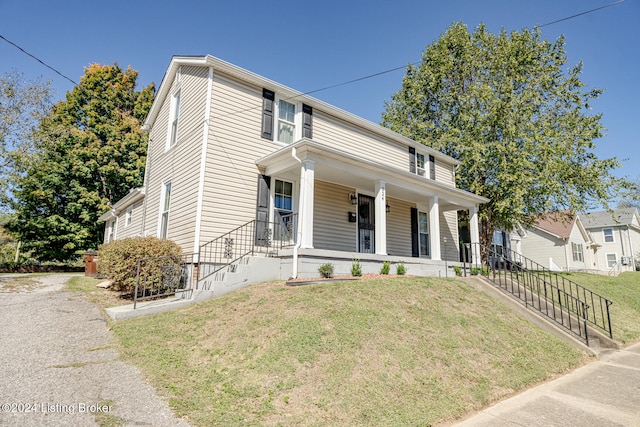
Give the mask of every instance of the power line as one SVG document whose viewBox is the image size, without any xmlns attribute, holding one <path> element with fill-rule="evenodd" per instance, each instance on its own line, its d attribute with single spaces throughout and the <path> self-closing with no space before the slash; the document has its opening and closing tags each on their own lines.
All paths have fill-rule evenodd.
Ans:
<svg viewBox="0 0 640 427">
<path fill-rule="evenodd" d="M 617 1 L 609 4 L 580 13 L 564 18 L 547 23 L 539 26 L 541 28 L 547 26 L 564 21 L 596 11 L 613 6 L 621 3 L 625 1 L 623 0 L 619 0 Z"/>
<path fill-rule="evenodd" d="M 24 49 L 13 42 L 9 40 L 2 35 L 0 35 L 0 38 L 11 45 L 32 58 L 38 62 L 51 70 L 63 78 L 71 82 L 74 86 L 78 86 L 78 83 L 73 80 L 62 73 L 53 67 L 44 62 L 34 55 L 28 52 Z"/>
</svg>

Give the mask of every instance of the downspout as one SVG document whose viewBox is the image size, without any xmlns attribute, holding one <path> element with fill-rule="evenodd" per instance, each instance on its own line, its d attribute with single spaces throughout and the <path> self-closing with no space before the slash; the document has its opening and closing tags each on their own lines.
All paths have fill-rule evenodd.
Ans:
<svg viewBox="0 0 640 427">
<path fill-rule="evenodd" d="M 632 264 L 632 271 L 634 271 L 636 270 L 635 259 L 635 254 L 632 241 L 631 238 L 630 231 L 630 227 L 631 226 L 627 225 L 627 235 L 630 247 L 631 256 Z"/>
<path fill-rule="evenodd" d="M 302 228 L 301 219 L 300 215 L 302 214 L 301 209 L 304 205 L 303 197 L 305 197 L 306 191 L 301 191 L 299 202 L 298 215 L 299 213 L 298 224 L 296 225 L 297 231 L 296 242 L 293 248 L 292 271 L 292 279 L 297 278 L 298 274 L 298 257 L 299 249 L 301 245 L 302 235 Z M 292 146 L 291 156 L 302 166 L 302 160 L 297 157 L 296 152 L 296 148 Z M 304 181 L 305 179 L 304 174 L 301 175 L 300 189 L 304 188 L 305 183 Z"/>
</svg>

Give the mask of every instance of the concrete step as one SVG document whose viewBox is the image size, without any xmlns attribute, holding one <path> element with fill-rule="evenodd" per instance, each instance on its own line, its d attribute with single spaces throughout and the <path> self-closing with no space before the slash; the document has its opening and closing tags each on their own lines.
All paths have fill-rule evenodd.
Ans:
<svg viewBox="0 0 640 427">
<path fill-rule="evenodd" d="M 141 316 L 159 313 L 172 310 L 186 306 L 194 302 L 188 298 L 176 297 L 157 300 L 137 302 L 135 310 L 133 304 L 107 308 L 105 310 L 112 320 L 123 320 Z"/>
</svg>

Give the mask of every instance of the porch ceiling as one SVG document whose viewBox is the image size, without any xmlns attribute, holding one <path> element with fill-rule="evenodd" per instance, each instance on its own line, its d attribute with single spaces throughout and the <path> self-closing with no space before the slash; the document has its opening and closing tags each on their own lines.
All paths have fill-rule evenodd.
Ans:
<svg viewBox="0 0 640 427">
<path fill-rule="evenodd" d="M 313 160 L 315 179 L 353 188 L 359 192 L 375 194 L 375 181 L 385 181 L 386 196 L 415 203 L 427 202 L 432 196 L 438 196 L 441 210 L 449 210 L 468 209 L 479 204 L 488 202 L 488 199 L 433 180 L 429 180 L 406 171 L 360 157 L 307 139 L 303 139 L 255 161 L 257 165 L 266 175 L 274 175 L 297 180 L 300 176 L 300 163 L 295 157 L 301 160 Z"/>
</svg>

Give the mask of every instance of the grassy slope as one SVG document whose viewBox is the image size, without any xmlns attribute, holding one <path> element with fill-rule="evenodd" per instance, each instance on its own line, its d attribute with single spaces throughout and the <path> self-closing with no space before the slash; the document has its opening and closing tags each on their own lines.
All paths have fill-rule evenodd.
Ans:
<svg viewBox="0 0 640 427">
<path fill-rule="evenodd" d="M 613 301 L 613 305 L 610 308 L 610 312 L 614 339 L 623 343 L 628 344 L 640 340 L 640 272 L 626 272 L 617 276 L 610 276 L 596 275 L 584 273 L 577 273 L 565 274 L 566 277 L 595 292 Z"/>
<path fill-rule="evenodd" d="M 400 278 L 353 282 L 342 282 L 286 288 L 281 282 L 257 285 L 178 311 L 115 323 L 112 328 L 121 341 L 124 357 L 141 367 L 155 386 L 169 397 L 171 405 L 179 416 L 185 416 L 195 425 L 426 425 L 460 416 L 538 381 L 583 363 L 588 357 L 572 346 L 545 333 L 515 315 L 507 307 L 460 281 L 440 279 Z"/>
</svg>

